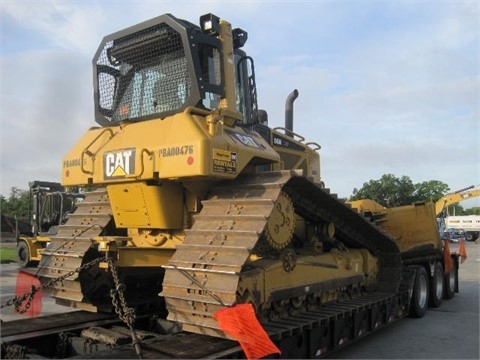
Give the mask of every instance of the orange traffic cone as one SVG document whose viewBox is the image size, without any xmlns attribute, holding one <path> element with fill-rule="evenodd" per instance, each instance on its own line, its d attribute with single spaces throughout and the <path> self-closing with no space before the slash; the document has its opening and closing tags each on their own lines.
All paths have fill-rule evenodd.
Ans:
<svg viewBox="0 0 480 360">
<path fill-rule="evenodd" d="M 467 259 L 467 255 L 465 247 L 464 240 L 462 240 L 460 241 L 460 245 L 459 254 L 461 259 L 461 263 L 462 263 Z"/>
<path fill-rule="evenodd" d="M 453 260 L 452 260 L 450 251 L 449 246 L 449 241 L 447 240 L 445 241 L 444 242 L 444 261 L 445 267 L 444 271 L 446 275 L 447 274 L 451 271 L 454 266 Z"/>
</svg>

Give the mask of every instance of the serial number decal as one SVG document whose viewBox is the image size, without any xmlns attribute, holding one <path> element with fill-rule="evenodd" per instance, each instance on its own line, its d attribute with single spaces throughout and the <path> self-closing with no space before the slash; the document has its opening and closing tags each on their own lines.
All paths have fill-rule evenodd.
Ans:
<svg viewBox="0 0 480 360">
<path fill-rule="evenodd" d="M 77 158 L 78 159 L 72 159 L 66 160 L 63 162 L 63 166 L 64 168 L 73 167 L 81 166 L 81 159 Z"/>
<path fill-rule="evenodd" d="M 159 151 L 159 155 L 162 157 L 171 157 L 185 155 L 189 155 L 193 154 L 193 145 L 186 145 L 182 146 L 174 146 L 165 148 L 161 148 Z"/>
<path fill-rule="evenodd" d="M 213 149 L 213 168 L 214 172 L 236 174 L 237 154 L 238 153 L 230 151 L 218 149 Z"/>
<path fill-rule="evenodd" d="M 128 175 L 134 174 L 135 168 L 135 148 L 128 148 L 104 153 L 104 179 L 111 179 L 122 178 Z"/>
</svg>

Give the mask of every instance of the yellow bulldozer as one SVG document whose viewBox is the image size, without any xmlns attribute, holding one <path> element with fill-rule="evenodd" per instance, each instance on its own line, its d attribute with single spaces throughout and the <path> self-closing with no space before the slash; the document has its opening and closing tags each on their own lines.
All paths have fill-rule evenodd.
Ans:
<svg viewBox="0 0 480 360">
<path fill-rule="evenodd" d="M 299 92 L 295 90 L 287 98 L 285 127 L 270 128 L 266 111 L 258 109 L 253 59 L 241 49 L 247 40 L 246 32 L 211 14 L 200 17 L 200 26 L 166 14 L 104 37 L 93 59 L 95 119 L 99 126 L 90 128 L 71 149 L 63 160 L 62 185 L 93 188 L 43 251 L 39 271 L 42 283 L 50 282 L 49 292 L 58 303 L 93 311 L 113 311 L 110 289 L 121 283 L 124 296 L 129 305 L 136 308 L 158 306 L 168 312 L 168 318 L 181 323 L 184 330 L 222 337 L 226 336 L 212 316 L 217 310 L 241 303 L 251 303 L 259 319 L 275 319 L 343 299 L 355 299 L 373 293 L 396 293 L 401 285 L 405 259 L 395 231 L 387 232 L 378 223 L 356 211 L 325 188 L 320 172 L 319 146 L 293 131 L 293 103 Z M 430 238 L 408 248 L 411 264 L 425 261 L 425 266 L 441 267 L 443 246 L 436 233 L 428 233 Z M 420 317 L 427 308 L 420 297 L 414 309 Z M 436 270 L 428 275 L 438 279 Z M 399 227 L 412 226 L 404 222 Z"/>
</svg>

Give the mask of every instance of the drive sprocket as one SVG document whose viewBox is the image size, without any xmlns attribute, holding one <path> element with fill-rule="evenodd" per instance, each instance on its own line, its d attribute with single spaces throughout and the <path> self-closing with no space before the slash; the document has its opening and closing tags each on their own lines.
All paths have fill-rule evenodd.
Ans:
<svg viewBox="0 0 480 360">
<path fill-rule="evenodd" d="M 292 238 L 295 226 L 295 217 L 294 208 L 291 199 L 282 191 L 277 199 L 276 199 L 274 207 L 269 217 L 266 225 L 265 234 L 266 239 L 270 246 L 277 250 L 281 250 L 288 246 Z"/>
</svg>

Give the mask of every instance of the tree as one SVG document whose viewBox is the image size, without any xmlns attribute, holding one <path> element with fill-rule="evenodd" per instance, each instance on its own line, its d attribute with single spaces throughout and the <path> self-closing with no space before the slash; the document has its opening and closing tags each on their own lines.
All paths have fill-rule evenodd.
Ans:
<svg viewBox="0 0 480 360">
<path fill-rule="evenodd" d="M 460 216 L 467 215 L 465 210 L 462 206 L 457 203 L 453 204 L 448 207 L 448 214 L 454 216 Z"/>
<path fill-rule="evenodd" d="M 415 187 L 411 179 L 407 176 L 403 176 L 399 179 L 392 174 L 384 174 L 379 180 L 371 180 L 368 182 L 364 183 L 361 189 L 354 189 L 350 200 L 371 199 L 386 207 L 393 207 L 411 203 L 413 200 L 413 194 L 415 190 Z"/>
<path fill-rule="evenodd" d="M 457 204 L 450 205 L 448 211 L 449 215 L 459 216 L 474 215 L 480 215 L 480 207 L 474 207 L 466 209 L 464 209 L 459 203 L 455 203 Z"/>
<path fill-rule="evenodd" d="M 7 200 L 2 194 L 0 197 L 0 211 L 2 215 L 20 218 L 24 218 L 24 219 L 29 217 L 29 192 L 25 190 L 20 189 L 16 187 L 12 187 L 11 189 L 9 198 Z"/>
<path fill-rule="evenodd" d="M 421 183 L 415 184 L 415 190 L 413 196 L 415 201 L 427 201 L 429 200 L 435 202 L 437 201 L 450 191 L 449 186 L 441 181 L 435 180 L 431 180 L 429 181 L 425 181 Z"/>
<path fill-rule="evenodd" d="M 353 190 L 353 194 L 349 200 L 371 199 L 386 207 L 393 207 L 407 205 L 419 201 L 436 201 L 446 194 L 449 189 L 448 185 L 440 181 L 434 180 L 426 181 L 415 185 L 408 176 L 396 177 L 392 174 L 384 174 L 379 180 L 371 180 L 363 184 L 362 188 Z"/>
<path fill-rule="evenodd" d="M 474 207 L 470 208 L 465 210 L 465 215 L 480 215 L 480 207 Z"/>
</svg>

